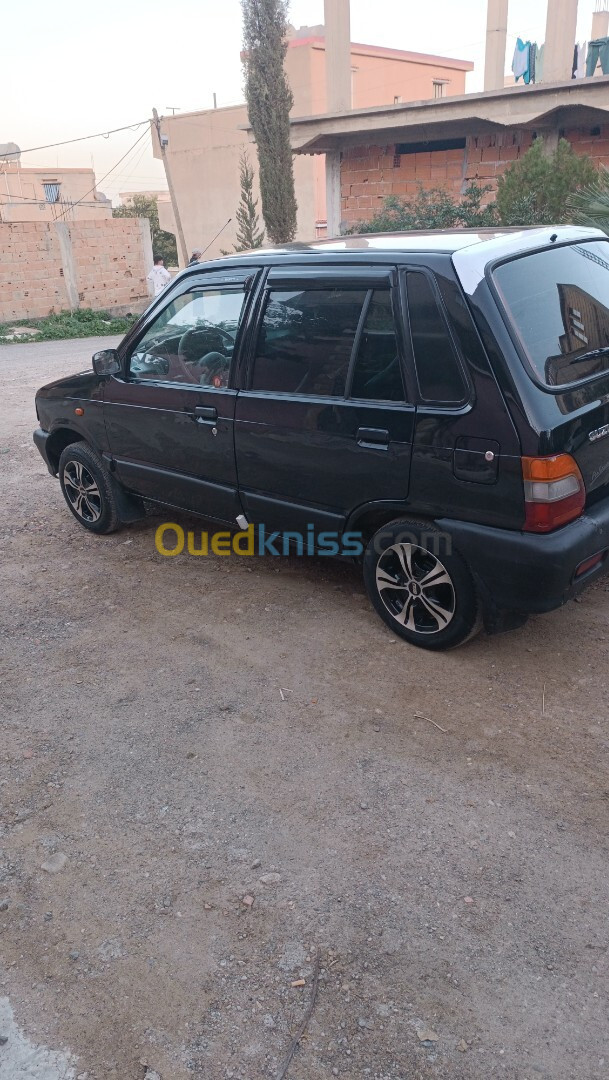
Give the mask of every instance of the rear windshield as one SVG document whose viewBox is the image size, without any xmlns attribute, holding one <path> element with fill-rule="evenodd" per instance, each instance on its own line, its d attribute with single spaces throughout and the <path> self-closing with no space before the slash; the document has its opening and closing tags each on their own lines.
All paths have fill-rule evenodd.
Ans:
<svg viewBox="0 0 609 1080">
<path fill-rule="evenodd" d="M 517 331 L 535 375 L 548 386 L 563 386 L 609 371 L 609 239 L 554 248 L 518 258 L 495 268 L 494 279 L 506 309 Z"/>
</svg>

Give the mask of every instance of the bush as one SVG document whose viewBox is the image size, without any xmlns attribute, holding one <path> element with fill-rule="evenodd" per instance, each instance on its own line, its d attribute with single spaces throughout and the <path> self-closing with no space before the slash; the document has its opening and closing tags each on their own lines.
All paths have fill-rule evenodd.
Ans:
<svg viewBox="0 0 609 1080">
<path fill-rule="evenodd" d="M 360 223 L 348 230 L 349 233 L 390 232 L 398 231 L 427 230 L 493 226 L 498 222 L 493 204 L 482 206 L 482 200 L 492 189 L 488 186 L 481 187 L 473 182 L 466 189 L 462 197 L 458 199 L 440 188 L 426 189 L 420 187 L 417 195 L 411 202 L 394 195 L 386 198 L 382 207 L 370 221 Z"/>
<path fill-rule="evenodd" d="M 576 154 L 567 140 L 561 139 L 555 152 L 549 155 L 544 152 L 543 140 L 539 137 L 520 160 L 513 162 L 499 178 L 495 205 L 500 223 L 506 226 L 560 224 L 572 221 L 572 212 L 569 207 L 570 200 L 576 192 L 593 185 L 597 177 L 597 170 L 589 156 Z"/>
<path fill-rule="evenodd" d="M 609 235 L 609 171 L 606 167 L 602 166 L 598 173 L 594 184 L 576 193 L 569 198 L 568 208 L 574 222 L 580 224 L 599 228 Z"/>
</svg>

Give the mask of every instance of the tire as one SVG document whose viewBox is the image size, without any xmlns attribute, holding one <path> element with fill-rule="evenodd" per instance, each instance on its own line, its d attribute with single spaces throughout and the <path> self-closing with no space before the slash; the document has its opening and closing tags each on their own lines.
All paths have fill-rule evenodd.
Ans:
<svg viewBox="0 0 609 1080">
<path fill-rule="evenodd" d="M 119 528 L 121 524 L 115 498 L 112 480 L 109 473 L 98 454 L 85 442 L 80 441 L 68 445 L 63 451 L 60 457 L 58 471 L 62 493 L 70 510 L 78 522 L 85 528 L 97 534 L 108 534 Z"/>
<path fill-rule="evenodd" d="M 376 611 L 392 631 L 413 645 L 430 650 L 444 650 L 461 645 L 478 633 L 482 624 L 480 606 L 473 579 L 464 560 L 452 548 L 450 538 L 430 523 L 403 519 L 390 522 L 373 535 L 366 549 L 363 565 L 364 580 L 368 595 Z"/>
</svg>

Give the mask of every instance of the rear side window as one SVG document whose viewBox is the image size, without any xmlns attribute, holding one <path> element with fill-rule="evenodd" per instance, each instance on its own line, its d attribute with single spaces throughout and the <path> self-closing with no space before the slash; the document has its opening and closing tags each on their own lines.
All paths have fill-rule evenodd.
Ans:
<svg viewBox="0 0 609 1080">
<path fill-rule="evenodd" d="M 609 241 L 600 240 L 550 249 L 515 259 L 496 268 L 493 276 L 498 291 L 534 373 L 540 381 L 549 386 L 561 386 L 609 372 Z"/>
<path fill-rule="evenodd" d="M 305 395 L 344 396 L 350 360 L 361 313 L 367 293 L 364 289 L 347 289 L 330 288 L 323 290 L 273 290 L 269 292 L 258 341 L 251 389 Z"/>
<path fill-rule="evenodd" d="M 366 400 L 387 401 L 405 401 L 405 396 L 391 298 L 389 289 L 374 290 L 370 295 L 361 335 L 359 340 L 350 392 L 350 397 Z"/>
<path fill-rule="evenodd" d="M 466 396 L 466 387 L 443 314 L 428 276 L 419 272 L 408 272 L 406 276 L 410 330 L 418 383 L 421 396 L 426 401 L 448 404 L 461 402 Z"/>
</svg>

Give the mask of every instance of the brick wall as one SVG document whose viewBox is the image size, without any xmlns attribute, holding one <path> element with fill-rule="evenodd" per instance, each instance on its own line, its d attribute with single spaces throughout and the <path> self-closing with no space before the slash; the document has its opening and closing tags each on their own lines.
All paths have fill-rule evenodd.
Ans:
<svg viewBox="0 0 609 1080">
<path fill-rule="evenodd" d="M 520 158 L 532 144 L 533 136 L 530 130 L 509 129 L 501 132 L 467 137 L 467 148 L 409 154 L 395 155 L 395 145 L 369 145 L 354 147 L 343 152 L 341 164 L 341 184 L 342 220 L 348 225 L 368 220 L 381 208 L 387 195 L 396 195 L 406 199 L 415 198 L 420 187 L 443 189 L 458 196 L 468 183 L 474 181 L 495 188 L 497 176 L 512 162 Z M 598 127 L 567 128 L 563 133 L 577 152 L 589 155 L 597 165 L 609 166 L 609 123 Z"/>
<path fill-rule="evenodd" d="M 106 219 L 63 225 L 53 222 L 0 223 L 0 322 L 43 317 L 51 312 L 84 307 L 116 313 L 143 310 L 149 300 L 146 276 L 152 264 L 149 222 L 144 219 Z"/>
</svg>

